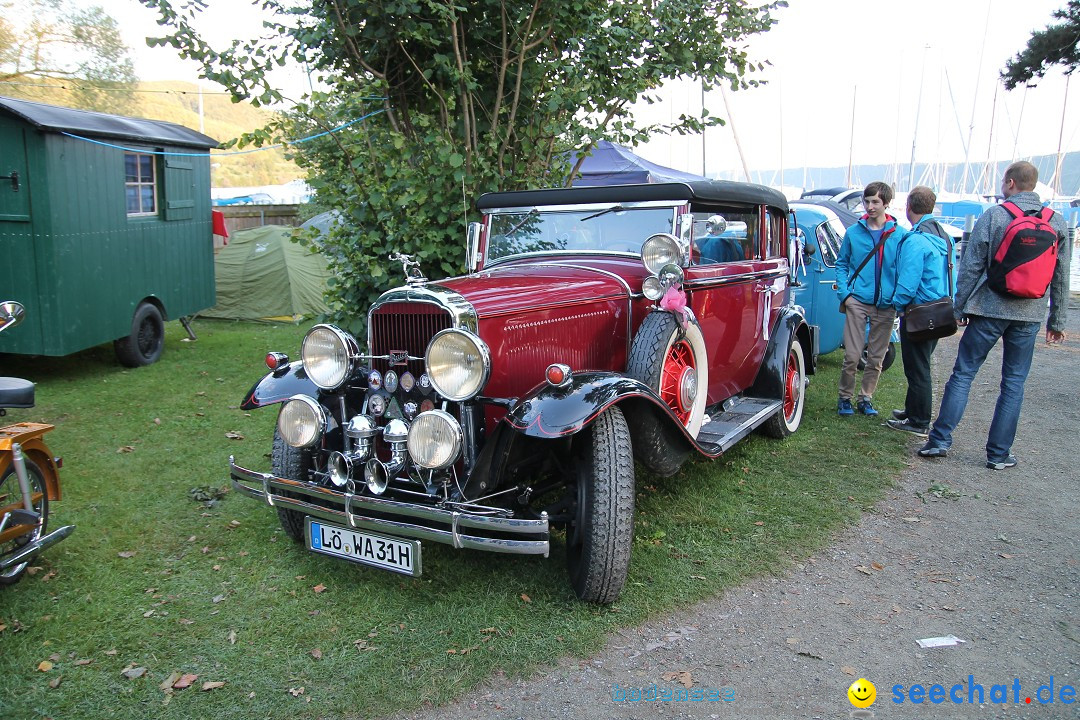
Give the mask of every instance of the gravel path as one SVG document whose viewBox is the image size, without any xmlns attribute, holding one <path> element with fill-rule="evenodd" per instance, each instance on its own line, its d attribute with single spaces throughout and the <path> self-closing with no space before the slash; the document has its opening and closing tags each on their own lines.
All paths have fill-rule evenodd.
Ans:
<svg viewBox="0 0 1080 720">
<path fill-rule="evenodd" d="M 1080 429 L 1080 301 L 1073 295 L 1068 340 L 1062 347 L 1038 343 L 1014 453 L 1021 462 L 1014 470 L 986 470 L 984 444 L 1000 374 L 1000 344 L 975 380 L 968 409 L 948 459 L 925 460 L 913 455 L 920 443 L 912 438 L 910 467 L 877 507 L 827 549 L 780 578 L 762 578 L 667 619 L 618 633 L 597 656 L 584 660 L 566 659 L 527 682 L 497 679 L 453 704 L 402 717 L 424 720 L 579 718 L 590 720 L 638 718 L 837 718 L 853 716 L 846 688 L 860 676 L 876 684 L 877 700 L 869 710 L 876 717 L 1080 718 L 1080 702 L 1062 704 L 1063 685 L 1080 689 L 1080 554 L 1078 550 Z M 678 692 L 682 681 L 704 694 L 705 701 L 631 701 L 634 691 Z M 957 352 L 955 338 L 941 342 L 934 359 L 938 396 Z M 914 704 L 906 693 L 915 685 L 944 687 L 942 702 Z M 916 640 L 950 635 L 963 639 L 961 646 L 921 649 Z M 1054 704 L 1041 704 L 1035 693 L 1052 679 Z M 992 702 L 994 684 L 1006 686 L 1006 703 Z M 896 685 L 903 686 L 904 704 L 894 703 Z"/>
</svg>

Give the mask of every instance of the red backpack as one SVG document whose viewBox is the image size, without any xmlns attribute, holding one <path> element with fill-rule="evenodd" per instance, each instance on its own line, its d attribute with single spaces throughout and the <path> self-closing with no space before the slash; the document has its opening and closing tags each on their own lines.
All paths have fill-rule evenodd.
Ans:
<svg viewBox="0 0 1080 720">
<path fill-rule="evenodd" d="M 1041 298 L 1045 295 L 1053 277 L 1058 253 L 1058 232 L 1049 224 L 1054 211 L 1047 207 L 1025 213 L 1013 202 L 1005 202 L 1000 205 L 1008 211 L 1013 218 L 1007 226 L 1002 240 L 989 265 L 987 279 L 990 288 L 1001 294 L 1021 298 Z"/>
</svg>

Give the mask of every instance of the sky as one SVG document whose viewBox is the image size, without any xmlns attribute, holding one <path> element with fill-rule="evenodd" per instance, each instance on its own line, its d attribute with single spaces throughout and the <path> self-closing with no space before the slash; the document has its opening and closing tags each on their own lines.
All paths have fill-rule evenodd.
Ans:
<svg viewBox="0 0 1080 720">
<path fill-rule="evenodd" d="M 751 38 L 747 49 L 752 60 L 769 63 L 764 72 L 752 74 L 766 85 L 727 94 L 728 113 L 721 90 L 712 90 L 703 97 L 710 113 L 730 120 L 727 127 L 711 128 L 702 136 L 655 140 L 635 150 L 652 161 L 695 173 L 741 172 L 744 164 L 752 171 L 873 164 L 907 165 L 911 162 L 1007 160 L 1057 152 L 1060 135 L 1063 151 L 1080 150 L 1080 80 L 1072 85 L 1065 105 L 1066 80 L 1055 68 L 1034 88 L 1006 92 L 997 77 L 1006 61 L 1024 47 L 1033 30 L 1046 28 L 1066 0 L 790 0 L 790 7 L 775 11 L 780 22 L 770 32 Z M 146 48 L 144 37 L 161 33 L 153 13 L 134 0 L 97 0 L 120 22 L 125 41 L 133 49 L 137 72 L 143 80 L 197 79 L 197 65 L 178 59 L 171 48 Z M 212 0 L 197 26 L 215 46 L 262 32 L 260 10 L 249 0 Z M 636 106 L 635 112 L 642 120 L 667 122 L 685 112 L 700 113 L 702 93 L 698 82 L 673 82 L 659 92 L 661 104 Z M 298 95 L 306 85 L 305 75 L 296 69 L 275 76 L 287 95 Z"/>
<path fill-rule="evenodd" d="M 1063 150 L 1080 150 L 1080 82 L 1074 83 L 1065 109 L 1065 78 L 1056 68 L 1034 88 L 1006 92 L 997 77 L 1007 60 L 1025 47 L 1033 29 L 1045 29 L 1065 0 L 922 0 L 862 2 L 851 0 L 790 0 L 790 7 L 778 10 L 779 25 L 749 43 L 750 58 L 771 63 L 757 78 L 767 80 L 766 86 L 727 94 L 730 116 L 718 89 L 704 97 L 709 111 L 732 121 L 728 127 L 708 129 L 705 136 L 704 171 L 742 170 L 742 159 L 752 170 L 809 167 L 845 167 L 852 164 L 909 164 L 913 154 L 918 162 L 1010 159 L 1057 152 L 1064 117 Z M 702 172 L 702 140 L 700 136 L 652 142 L 638 151 L 652 161 L 694 172 Z M 641 110 L 676 117 L 682 112 L 699 112 L 702 103 L 700 84 L 688 82 L 672 84 L 665 93 L 666 107 Z"/>
</svg>

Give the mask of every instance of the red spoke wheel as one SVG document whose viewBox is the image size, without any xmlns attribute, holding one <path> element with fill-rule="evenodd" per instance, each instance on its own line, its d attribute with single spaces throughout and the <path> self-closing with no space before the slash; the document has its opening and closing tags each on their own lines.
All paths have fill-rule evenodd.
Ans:
<svg viewBox="0 0 1080 720">
<path fill-rule="evenodd" d="M 650 387 L 671 411 L 690 436 L 697 437 L 704 419 L 708 387 L 709 368 L 703 335 L 698 324 L 691 319 L 683 330 L 671 312 L 654 311 L 644 319 L 634 338 L 627 367 L 627 374 Z M 628 416 L 637 459 L 654 473 L 665 476 L 677 471 L 692 448 L 669 418 L 658 409 L 652 412 L 634 413 Z"/>
<path fill-rule="evenodd" d="M 800 425 L 804 410 L 806 379 L 805 358 L 801 343 L 794 339 L 789 349 L 783 377 L 783 393 L 781 410 L 766 422 L 762 429 L 767 435 L 778 438 L 786 437 L 794 433 Z"/>
</svg>

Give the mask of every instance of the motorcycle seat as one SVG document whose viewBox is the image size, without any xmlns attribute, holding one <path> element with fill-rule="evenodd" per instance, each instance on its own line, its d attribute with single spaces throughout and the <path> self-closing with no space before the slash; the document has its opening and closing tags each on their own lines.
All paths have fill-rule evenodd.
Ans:
<svg viewBox="0 0 1080 720">
<path fill-rule="evenodd" d="M 34 406 L 34 395 L 35 385 L 30 381 L 18 378 L 6 377 L 0 377 L 0 408 L 29 408 Z"/>
</svg>

